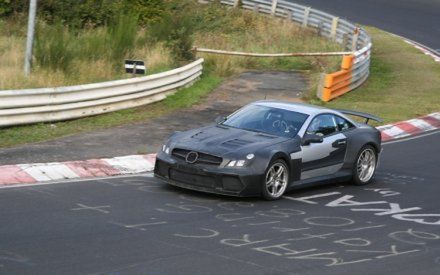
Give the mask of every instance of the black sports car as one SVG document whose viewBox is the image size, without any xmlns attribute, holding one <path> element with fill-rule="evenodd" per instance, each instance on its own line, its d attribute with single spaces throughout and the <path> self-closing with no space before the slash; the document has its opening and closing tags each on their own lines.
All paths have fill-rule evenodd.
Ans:
<svg viewBox="0 0 440 275">
<path fill-rule="evenodd" d="M 353 181 L 354 184 L 363 185 L 371 181 L 375 172 L 381 148 L 381 134 L 376 128 L 356 122 L 344 114 L 359 116 L 368 119 L 380 121 L 377 117 L 368 114 L 352 111 L 327 109 L 311 105 L 273 101 L 258 101 L 247 105 L 225 118 L 218 119 L 216 124 L 183 132 L 177 132 L 172 135 L 157 156 L 154 172 L 155 176 L 175 186 L 207 192 L 238 196 L 262 196 L 267 199 L 272 200 L 280 198 L 287 190 L 300 185 L 331 180 Z"/>
</svg>

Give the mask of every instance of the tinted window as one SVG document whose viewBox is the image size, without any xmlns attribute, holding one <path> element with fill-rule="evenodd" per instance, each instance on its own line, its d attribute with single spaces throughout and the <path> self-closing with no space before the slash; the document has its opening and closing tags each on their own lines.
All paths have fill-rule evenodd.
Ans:
<svg viewBox="0 0 440 275">
<path fill-rule="evenodd" d="M 337 132 L 337 126 L 335 120 L 335 115 L 325 114 L 324 115 L 320 115 L 314 118 L 310 124 L 307 130 L 308 135 L 309 134 L 315 134 L 321 136 L 326 136 L 334 133 Z"/>
<path fill-rule="evenodd" d="M 354 125 L 347 120 L 341 117 L 337 116 L 335 116 L 336 120 L 337 127 L 339 131 L 344 131 L 349 129 L 354 128 Z"/>
<path fill-rule="evenodd" d="M 244 107 L 227 118 L 222 124 L 228 126 L 252 131 L 261 132 L 284 137 L 295 137 L 309 115 L 292 111 L 253 104 Z"/>
</svg>

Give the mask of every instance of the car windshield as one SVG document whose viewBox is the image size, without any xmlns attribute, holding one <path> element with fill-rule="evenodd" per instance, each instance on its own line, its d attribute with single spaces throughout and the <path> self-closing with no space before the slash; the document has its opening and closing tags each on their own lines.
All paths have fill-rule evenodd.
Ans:
<svg viewBox="0 0 440 275">
<path fill-rule="evenodd" d="M 241 129 L 265 133 L 278 136 L 291 138 L 295 137 L 309 115 L 287 110 L 254 104 L 251 105 L 248 105 L 242 108 L 228 117 L 222 124 L 223 125 Z"/>
</svg>

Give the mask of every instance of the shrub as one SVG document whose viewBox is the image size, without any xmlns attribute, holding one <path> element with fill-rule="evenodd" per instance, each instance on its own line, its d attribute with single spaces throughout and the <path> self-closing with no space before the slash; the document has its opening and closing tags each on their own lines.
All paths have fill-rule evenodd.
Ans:
<svg viewBox="0 0 440 275">
<path fill-rule="evenodd" d="M 11 4 L 11 0 L 0 0 L 0 16 L 8 15 L 12 10 Z"/>
<path fill-rule="evenodd" d="M 39 17 L 50 23 L 60 21 L 69 26 L 75 28 L 82 28 L 85 26 L 90 26 L 94 27 L 108 25 L 110 21 L 117 19 L 120 13 L 136 13 L 140 14 L 140 22 L 144 25 L 158 20 L 166 10 L 166 1 L 160 0 L 38 0 L 38 13 Z M 0 0 L 0 17 L 4 16 L 8 16 L 14 13 L 27 13 L 29 4 L 29 0 Z"/>
<path fill-rule="evenodd" d="M 166 5 L 165 1 L 161 0 L 127 0 L 125 3 L 125 8 L 127 12 L 134 12 L 139 14 L 139 22 L 143 27 L 151 23 L 159 21 L 162 16 L 166 13 Z"/>
<path fill-rule="evenodd" d="M 162 40 L 165 44 L 175 56 L 176 61 L 186 61 L 194 59 L 194 53 L 192 52 L 194 28 L 194 22 L 191 16 L 186 13 L 181 13 L 179 14 L 168 14 L 165 16 L 161 20 L 150 26 L 150 36 L 157 42 Z"/>
</svg>

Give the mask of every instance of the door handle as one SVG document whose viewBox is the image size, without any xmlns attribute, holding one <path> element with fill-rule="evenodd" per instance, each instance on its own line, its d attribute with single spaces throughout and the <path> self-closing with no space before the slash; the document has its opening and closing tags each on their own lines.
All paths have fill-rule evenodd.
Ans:
<svg viewBox="0 0 440 275">
<path fill-rule="evenodd" d="M 344 147 L 346 145 L 347 141 L 346 139 L 340 139 L 338 140 L 337 140 L 332 143 L 332 147 L 337 148 Z"/>
</svg>

